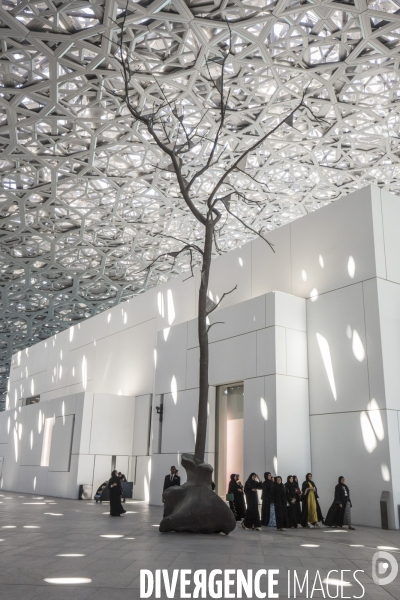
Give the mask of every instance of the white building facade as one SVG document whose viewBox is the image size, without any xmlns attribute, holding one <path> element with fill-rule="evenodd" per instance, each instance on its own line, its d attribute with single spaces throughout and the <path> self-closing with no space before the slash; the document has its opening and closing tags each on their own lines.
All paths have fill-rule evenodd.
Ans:
<svg viewBox="0 0 400 600">
<path fill-rule="evenodd" d="M 323 513 L 327 512 L 339 474 L 345 476 L 351 490 L 354 523 L 381 526 L 380 499 L 383 491 L 389 493 L 389 527 L 399 528 L 400 472 L 400 244 L 396 224 L 400 221 L 399 198 L 372 186 L 358 191 L 269 234 L 275 253 L 260 238 L 213 260 L 209 293 L 214 301 L 237 285 L 209 319 L 220 322 L 210 329 L 210 372 L 209 421 L 206 459 L 214 466 L 218 493 L 224 496 L 230 472 L 240 472 L 245 479 L 251 471 L 298 475 L 300 482 L 310 470 L 318 487 Z M 6 412 L 0 413 L 0 462 L 3 456 L 1 489 L 76 498 L 80 484 L 92 484 L 94 490 L 109 476 L 113 464 L 134 482 L 134 497 L 160 505 L 163 479 L 172 464 L 179 466 L 181 452 L 194 451 L 197 421 L 198 375 L 198 348 L 196 315 L 199 272 L 190 280 L 185 274 L 13 356 Z"/>
</svg>

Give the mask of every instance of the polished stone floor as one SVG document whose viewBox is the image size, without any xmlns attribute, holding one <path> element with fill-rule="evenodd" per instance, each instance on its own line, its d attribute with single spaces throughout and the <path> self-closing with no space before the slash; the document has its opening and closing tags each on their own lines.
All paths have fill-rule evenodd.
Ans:
<svg viewBox="0 0 400 600">
<path fill-rule="evenodd" d="M 0 600 L 29 600 L 33 598 L 65 600 L 106 600 L 139 599 L 139 569 L 208 569 L 279 569 L 279 598 L 288 598 L 287 570 L 296 570 L 300 578 L 308 569 L 311 581 L 318 570 L 323 580 L 330 569 L 349 570 L 343 578 L 354 585 L 329 588 L 332 597 L 339 588 L 339 597 L 361 596 L 362 588 L 355 584 L 351 574 L 358 569 L 364 570 L 358 576 L 365 589 L 364 598 L 381 599 L 400 599 L 400 573 L 394 582 L 386 586 L 376 585 L 371 578 L 372 558 L 377 549 L 387 549 L 399 562 L 400 558 L 400 532 L 361 527 L 353 532 L 329 529 L 291 530 L 283 532 L 267 529 L 260 532 L 245 531 L 239 527 L 229 536 L 218 535 L 208 536 L 184 534 L 161 534 L 157 531 L 162 509 L 148 506 L 141 502 L 128 501 L 126 505 L 127 514 L 120 518 L 111 518 L 108 513 L 109 505 L 92 502 L 45 498 L 4 492 L 0 499 Z M 83 578 L 83 583 L 71 585 L 69 578 Z M 314 591 L 313 598 L 324 597 L 322 592 Z M 297 597 L 305 597 L 297 592 Z"/>
</svg>

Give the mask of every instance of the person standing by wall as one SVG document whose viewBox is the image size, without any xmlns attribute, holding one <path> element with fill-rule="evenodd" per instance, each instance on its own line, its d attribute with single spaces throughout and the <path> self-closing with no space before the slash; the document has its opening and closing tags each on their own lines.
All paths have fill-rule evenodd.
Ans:
<svg viewBox="0 0 400 600">
<path fill-rule="evenodd" d="M 283 485 L 281 476 L 275 476 L 275 482 L 273 491 L 274 499 L 276 526 L 278 531 L 282 531 L 288 526 L 287 511 L 288 504 L 285 486 Z"/>
<path fill-rule="evenodd" d="M 302 521 L 302 515 L 301 502 L 302 494 L 299 483 L 297 475 L 293 475 L 293 483 L 295 491 L 296 497 L 296 502 L 295 506 L 296 514 L 296 521 L 297 525 L 301 525 Z"/>
<path fill-rule="evenodd" d="M 325 521 L 325 525 L 336 527 L 342 527 L 343 525 L 347 525 L 349 530 L 354 530 L 351 524 L 351 510 L 352 506 L 349 489 L 345 482 L 345 478 L 341 475 L 338 479 L 338 483 L 335 488 L 334 500 L 329 510 Z"/>
<path fill-rule="evenodd" d="M 243 521 L 245 517 L 246 509 L 244 487 L 240 480 L 240 475 L 236 473 L 235 478 L 237 486 L 237 493 L 235 497 L 235 502 L 237 514 L 237 521 Z"/>
<path fill-rule="evenodd" d="M 261 530 L 261 522 L 258 504 L 258 490 L 262 488 L 262 484 L 258 474 L 252 472 L 245 484 L 244 490 L 246 497 L 247 508 L 244 521 L 241 526 L 245 529 Z"/>
<path fill-rule="evenodd" d="M 310 527 L 310 524 L 317 528 L 319 522 L 324 522 L 321 510 L 318 501 L 317 487 L 312 479 L 312 474 L 307 472 L 306 478 L 302 485 L 302 526 L 305 528 Z"/>
<path fill-rule="evenodd" d="M 237 488 L 238 488 L 236 480 L 236 474 L 231 474 L 227 493 L 230 498 L 229 501 L 229 506 L 234 516 L 236 521 L 238 521 L 236 504 Z"/>
<path fill-rule="evenodd" d="M 180 486 L 180 478 L 177 473 L 179 473 L 178 472 L 175 466 L 171 466 L 170 470 L 170 474 L 166 475 L 164 481 L 163 491 L 164 491 L 168 488 L 174 486 Z"/>
<path fill-rule="evenodd" d="M 117 470 L 114 470 L 110 479 L 108 483 L 108 487 L 110 495 L 110 516 L 119 516 L 126 512 L 122 506 L 121 502 L 122 488 L 120 479 L 119 479 Z"/>
<path fill-rule="evenodd" d="M 270 518 L 271 508 L 271 501 L 273 504 L 273 484 L 271 474 L 270 472 L 264 472 L 264 480 L 262 484 L 262 501 L 261 522 L 263 526 L 268 526 Z"/>
<path fill-rule="evenodd" d="M 296 509 L 296 495 L 293 477 L 292 475 L 289 475 L 285 484 L 286 495 L 288 504 L 287 510 L 288 520 L 288 528 L 297 528 Z"/>
</svg>

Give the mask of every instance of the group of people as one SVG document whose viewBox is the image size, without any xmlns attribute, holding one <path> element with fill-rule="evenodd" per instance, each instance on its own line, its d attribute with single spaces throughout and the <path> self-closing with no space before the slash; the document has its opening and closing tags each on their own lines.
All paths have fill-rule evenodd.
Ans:
<svg viewBox="0 0 400 600">
<path fill-rule="evenodd" d="M 305 528 L 313 526 L 318 527 L 320 523 L 334 527 L 342 527 L 346 524 L 349 529 L 353 530 L 351 523 L 351 502 L 349 489 L 343 476 L 339 476 L 335 491 L 334 500 L 324 521 L 318 500 L 318 492 L 311 473 L 307 473 L 305 480 L 300 487 L 297 475 L 289 475 L 285 484 L 280 476 L 273 477 L 270 472 L 265 472 L 263 482 L 256 473 L 251 473 L 244 485 L 241 483 L 239 474 L 231 474 L 228 490 L 228 498 L 230 507 L 237 521 L 241 522 L 243 529 L 261 530 L 261 526 L 270 527 L 275 527 L 280 531 L 289 528 L 296 528 L 300 525 Z M 261 515 L 260 515 L 258 490 L 261 490 Z"/>
</svg>

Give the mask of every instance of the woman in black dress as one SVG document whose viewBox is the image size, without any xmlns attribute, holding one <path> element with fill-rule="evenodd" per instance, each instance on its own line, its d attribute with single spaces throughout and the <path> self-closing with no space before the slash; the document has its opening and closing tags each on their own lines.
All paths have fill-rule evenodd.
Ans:
<svg viewBox="0 0 400 600">
<path fill-rule="evenodd" d="M 283 531 L 286 526 L 287 528 L 287 508 L 288 504 L 285 487 L 282 482 L 282 478 L 276 475 L 273 493 L 274 497 L 275 512 L 276 522 L 276 526 L 279 531 Z"/>
<path fill-rule="evenodd" d="M 237 516 L 237 521 L 243 521 L 245 517 L 246 509 L 245 500 L 244 487 L 239 479 L 240 475 L 236 474 L 237 493 L 235 497 L 235 501 Z"/>
<path fill-rule="evenodd" d="M 238 520 L 237 517 L 237 513 L 235 501 L 236 492 L 237 492 L 236 474 L 231 474 L 229 483 L 228 488 L 228 494 L 233 496 L 233 500 L 229 500 L 229 506 L 234 516 L 236 521 Z"/>
<path fill-rule="evenodd" d="M 120 479 L 119 479 L 117 470 L 114 470 L 110 479 L 108 483 L 108 487 L 110 496 L 110 516 L 119 516 L 126 512 L 122 506 L 121 501 L 122 488 Z"/>
<path fill-rule="evenodd" d="M 287 511 L 288 521 L 288 527 L 293 528 L 297 528 L 296 509 L 296 495 L 293 476 L 290 475 L 287 477 L 287 481 L 285 485 L 287 501 L 288 503 Z"/>
<path fill-rule="evenodd" d="M 296 521 L 298 525 L 301 525 L 302 521 L 302 515 L 301 502 L 302 494 L 299 483 L 297 475 L 293 475 L 293 483 L 295 491 L 296 497 L 296 502 L 295 506 L 296 510 Z"/>
<path fill-rule="evenodd" d="M 264 474 L 264 480 L 262 484 L 262 501 L 261 522 L 263 526 L 268 526 L 270 518 L 270 513 L 271 501 L 273 504 L 273 484 L 271 474 L 269 471 Z"/>
<path fill-rule="evenodd" d="M 338 483 L 335 487 L 335 491 L 334 500 L 329 510 L 324 525 L 336 527 L 343 527 L 343 525 L 348 525 L 348 530 L 354 530 L 351 524 L 351 508 L 352 506 L 349 489 L 345 482 L 345 478 L 341 475 L 338 479 Z"/>
<path fill-rule="evenodd" d="M 258 494 L 257 490 L 262 488 L 262 484 L 258 475 L 252 472 L 245 484 L 244 490 L 246 498 L 247 507 L 244 521 L 241 526 L 245 529 L 261 530 L 261 522 L 258 505 Z"/>
</svg>

